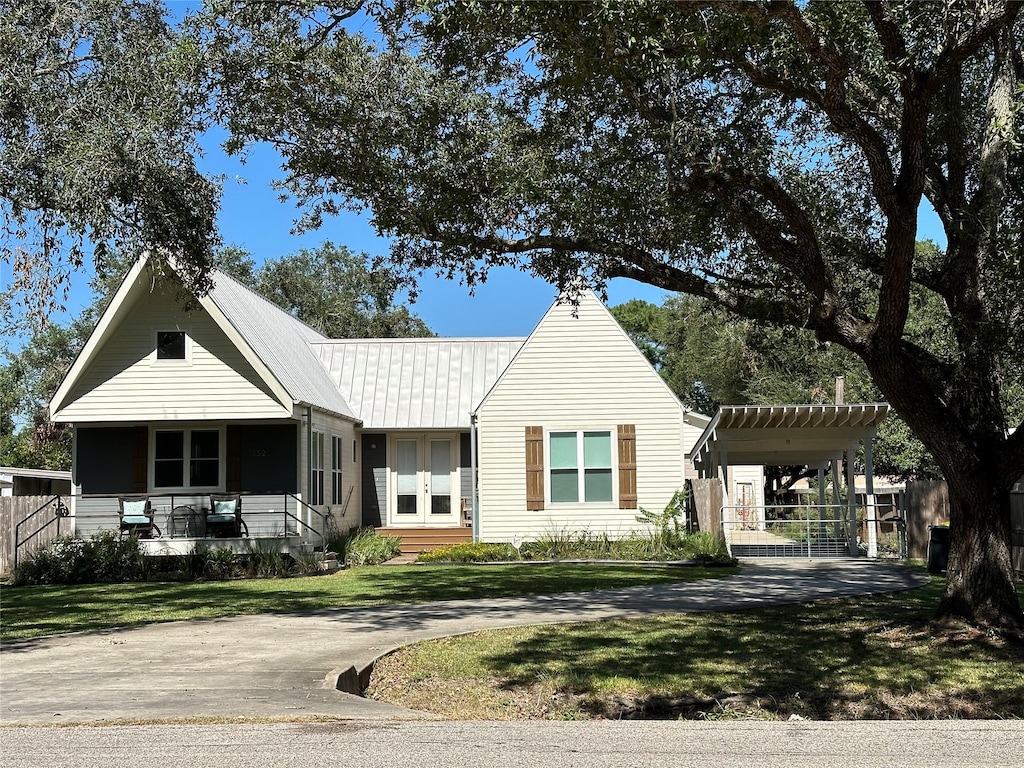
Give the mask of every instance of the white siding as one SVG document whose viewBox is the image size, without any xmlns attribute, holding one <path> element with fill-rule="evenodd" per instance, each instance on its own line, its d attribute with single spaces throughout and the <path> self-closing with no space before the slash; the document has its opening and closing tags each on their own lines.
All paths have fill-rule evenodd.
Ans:
<svg viewBox="0 0 1024 768">
<path fill-rule="evenodd" d="M 60 414 L 63 421 L 94 422 L 270 418 L 292 415 L 275 397 L 234 345 L 207 314 L 198 308 L 189 315 L 182 311 L 173 294 L 159 289 L 146 295 L 133 307 L 81 377 Z M 185 361 L 156 360 L 154 349 L 156 330 L 184 329 L 189 339 L 189 359 Z"/>
<path fill-rule="evenodd" d="M 359 452 L 356 453 L 357 462 L 352 462 L 352 441 L 356 439 L 354 423 L 315 409 L 312 412 L 312 430 L 324 434 L 324 504 L 315 507 L 323 514 L 330 508 L 340 533 L 359 526 L 361 513 Z M 342 481 L 342 501 L 338 504 L 331 504 L 331 435 L 341 437 L 343 446 Z M 303 501 L 310 499 L 309 431 L 304 417 L 300 430 L 300 460 L 301 472 L 300 485 Z M 302 520 L 320 531 L 319 519 L 303 507 Z"/>
<path fill-rule="evenodd" d="M 618 472 L 613 472 L 613 501 L 609 504 L 550 505 L 542 511 L 526 511 L 525 458 L 525 426 L 543 426 L 545 431 L 590 429 L 612 431 L 613 462 L 617 455 L 614 430 L 618 424 L 635 424 L 636 436 L 638 506 L 660 512 L 684 483 L 684 409 L 597 298 L 589 294 L 582 296 L 575 316 L 570 305 L 555 306 L 549 311 L 478 410 L 480 525 L 479 539 L 486 541 L 504 541 L 518 535 L 532 540 L 551 530 L 606 532 L 620 537 L 640 528 L 636 510 L 618 508 Z"/>
</svg>

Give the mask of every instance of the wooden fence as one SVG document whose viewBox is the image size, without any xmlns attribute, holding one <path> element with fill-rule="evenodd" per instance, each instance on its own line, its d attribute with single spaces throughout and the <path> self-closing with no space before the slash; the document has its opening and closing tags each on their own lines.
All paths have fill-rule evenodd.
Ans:
<svg viewBox="0 0 1024 768">
<path fill-rule="evenodd" d="M 908 554 L 911 559 L 926 559 L 930 526 L 949 523 L 949 500 L 947 484 L 944 480 L 918 480 L 908 482 L 906 486 L 906 509 L 905 513 L 907 530 Z"/>
<path fill-rule="evenodd" d="M 712 532 L 717 536 L 721 536 L 721 523 L 722 492 L 720 480 L 712 478 L 691 479 L 693 500 L 699 530 Z"/>
<path fill-rule="evenodd" d="M 949 502 L 947 484 L 941 480 L 932 481 L 909 481 L 906 487 L 906 519 L 909 558 L 926 559 L 930 526 L 949 523 Z M 1019 573 L 1024 573 L 1024 491 L 1014 491 L 1011 495 L 1011 552 L 1014 568 Z"/>
<path fill-rule="evenodd" d="M 17 525 L 30 516 L 37 510 L 52 500 L 53 496 L 19 496 L 0 498 L 0 574 L 8 575 L 14 567 L 15 538 Z M 20 528 L 20 538 L 24 540 L 38 530 L 42 528 L 39 534 L 20 547 L 18 554 L 19 559 L 47 544 L 58 535 L 58 525 L 60 534 L 72 533 L 73 521 L 67 517 L 45 525 L 54 519 L 53 505 L 50 505 L 50 510 L 41 512 Z"/>
</svg>

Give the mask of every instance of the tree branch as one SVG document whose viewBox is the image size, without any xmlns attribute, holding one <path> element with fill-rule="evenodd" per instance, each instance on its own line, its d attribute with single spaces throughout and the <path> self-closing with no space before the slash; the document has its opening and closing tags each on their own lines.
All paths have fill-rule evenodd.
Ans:
<svg viewBox="0 0 1024 768">
<path fill-rule="evenodd" d="M 923 90 L 928 94 L 933 94 L 946 84 L 950 77 L 958 71 L 963 63 L 978 53 L 982 46 L 1002 30 L 1011 26 L 1024 7 L 1020 0 L 1006 0 L 1001 8 L 995 9 L 984 15 L 966 36 L 958 41 L 951 47 L 942 51 L 927 77 Z"/>
</svg>

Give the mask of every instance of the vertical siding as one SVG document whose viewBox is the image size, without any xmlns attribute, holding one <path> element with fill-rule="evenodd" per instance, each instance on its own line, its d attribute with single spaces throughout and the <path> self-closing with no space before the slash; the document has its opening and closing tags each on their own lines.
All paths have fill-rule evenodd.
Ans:
<svg viewBox="0 0 1024 768">
<path fill-rule="evenodd" d="M 61 419 L 81 422 L 253 418 L 289 416 L 232 342 L 206 313 L 198 309 L 190 314 L 183 313 L 172 292 L 158 290 L 138 301 L 98 353 L 70 395 L 68 404 L 60 413 Z M 185 329 L 190 341 L 190 359 L 186 361 L 155 361 L 155 330 Z"/>
<path fill-rule="evenodd" d="M 636 518 L 639 510 L 619 510 L 616 480 L 611 504 L 548 505 L 544 510 L 527 511 L 525 472 L 526 462 L 524 428 L 541 425 L 545 430 L 610 430 L 614 444 L 617 424 L 634 424 L 636 429 L 636 480 L 639 507 L 660 511 L 684 484 L 684 409 L 596 297 L 583 295 L 575 318 L 572 306 L 556 306 L 550 310 L 486 400 L 478 413 L 481 518 L 480 537 L 486 541 L 505 541 L 517 535 L 534 539 L 550 530 L 603 531 L 611 535 L 625 535 L 640 528 Z"/>
</svg>

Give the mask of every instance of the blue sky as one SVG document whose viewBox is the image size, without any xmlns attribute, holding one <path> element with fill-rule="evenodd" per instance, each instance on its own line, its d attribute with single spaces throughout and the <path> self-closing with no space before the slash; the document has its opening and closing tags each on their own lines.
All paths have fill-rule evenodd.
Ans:
<svg viewBox="0 0 1024 768">
<path fill-rule="evenodd" d="M 321 229 L 298 236 L 289 234 L 297 211 L 292 203 L 279 201 L 277 192 L 270 188 L 271 181 L 280 176 L 280 161 L 273 148 L 263 147 L 251 152 L 244 166 L 236 157 L 228 157 L 217 147 L 211 147 L 201 167 L 208 172 L 226 176 L 219 223 L 224 243 L 240 246 L 250 252 L 258 263 L 306 248 L 314 248 L 326 240 L 372 255 L 387 254 L 390 242 L 377 236 L 367 217 L 348 213 L 326 221 Z M 421 317 L 436 334 L 443 336 L 526 336 L 555 299 L 556 289 L 549 283 L 513 269 L 492 270 L 486 283 L 478 286 L 472 296 L 464 285 L 428 274 L 419 281 L 419 297 L 409 308 Z M 614 305 L 635 297 L 660 304 L 665 291 L 630 280 L 616 279 L 608 286 L 609 303 Z"/>
</svg>

